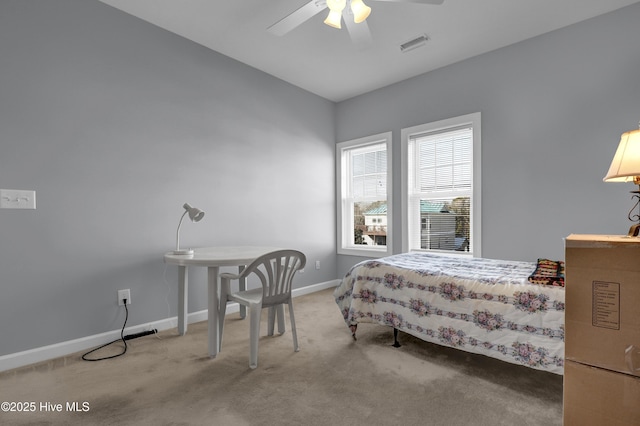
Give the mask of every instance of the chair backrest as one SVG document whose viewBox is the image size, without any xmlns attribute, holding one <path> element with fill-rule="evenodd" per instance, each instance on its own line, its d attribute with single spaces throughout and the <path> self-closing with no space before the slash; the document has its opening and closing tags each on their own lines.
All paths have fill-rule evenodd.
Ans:
<svg viewBox="0 0 640 426">
<path fill-rule="evenodd" d="M 262 307 L 274 305 L 286 302 L 291 296 L 292 282 L 294 276 L 296 272 L 304 267 L 306 263 L 306 256 L 301 252 L 294 250 L 280 250 L 268 253 L 255 260 L 245 268 L 241 275 L 247 276 L 252 273 L 258 277 L 263 287 L 263 294 Z"/>
</svg>

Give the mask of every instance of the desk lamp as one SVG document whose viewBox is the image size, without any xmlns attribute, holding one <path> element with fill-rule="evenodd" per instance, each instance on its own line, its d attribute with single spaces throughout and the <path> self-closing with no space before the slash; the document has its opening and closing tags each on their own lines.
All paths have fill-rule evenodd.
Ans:
<svg viewBox="0 0 640 426">
<path fill-rule="evenodd" d="M 632 195 L 632 199 L 637 197 L 637 201 L 629 212 L 628 217 L 631 222 L 638 222 L 629 228 L 628 236 L 635 237 L 640 233 L 640 214 L 633 214 L 635 207 L 640 205 L 640 129 L 623 133 L 618 147 L 607 174 L 603 180 L 606 182 L 631 182 L 639 186 L 639 190 L 631 191 Z"/>
<path fill-rule="evenodd" d="M 184 217 L 188 214 L 191 221 L 196 222 L 200 221 L 204 216 L 205 212 L 197 208 L 190 206 L 187 202 L 182 207 L 186 210 L 182 215 L 177 229 L 176 238 L 176 250 L 172 253 L 175 255 L 193 255 L 194 251 L 190 249 L 179 249 L 179 242 L 180 228 Z"/>
</svg>

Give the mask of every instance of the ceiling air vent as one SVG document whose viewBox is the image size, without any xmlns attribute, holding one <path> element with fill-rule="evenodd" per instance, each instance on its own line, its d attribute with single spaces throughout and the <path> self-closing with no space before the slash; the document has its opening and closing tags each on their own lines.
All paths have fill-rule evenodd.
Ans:
<svg viewBox="0 0 640 426">
<path fill-rule="evenodd" d="M 422 46 L 425 45 L 427 40 L 428 40 L 428 36 L 424 34 L 401 44 L 400 47 L 401 52 L 406 52 Z"/>
</svg>

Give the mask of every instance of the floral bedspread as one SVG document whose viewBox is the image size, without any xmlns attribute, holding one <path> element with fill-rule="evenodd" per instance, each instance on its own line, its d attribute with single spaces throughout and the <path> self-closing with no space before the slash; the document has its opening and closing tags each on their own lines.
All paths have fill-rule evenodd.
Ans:
<svg viewBox="0 0 640 426">
<path fill-rule="evenodd" d="M 355 332 L 358 323 L 376 323 L 391 326 L 427 341 L 558 374 L 563 374 L 564 360 L 564 326 L 565 294 L 564 287 L 530 284 L 528 280 L 537 263 L 416 253 L 406 253 L 359 263 L 351 269 L 333 293 L 347 325 Z"/>
</svg>

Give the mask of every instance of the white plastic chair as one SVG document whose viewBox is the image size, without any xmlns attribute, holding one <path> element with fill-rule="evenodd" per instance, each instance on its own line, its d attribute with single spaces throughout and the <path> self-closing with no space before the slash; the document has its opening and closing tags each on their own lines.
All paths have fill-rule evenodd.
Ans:
<svg viewBox="0 0 640 426">
<path fill-rule="evenodd" d="M 268 335 L 272 336 L 274 332 L 275 314 L 278 313 L 278 330 L 281 335 L 285 332 L 284 309 L 284 304 L 288 304 L 293 338 L 294 352 L 299 350 L 297 339 L 291 293 L 292 289 L 292 281 L 296 272 L 304 267 L 306 263 L 306 258 L 304 254 L 295 250 L 279 250 L 264 255 L 254 261 L 238 274 L 225 273 L 221 274 L 221 291 L 219 316 L 220 334 L 220 349 L 222 345 L 222 340 L 227 301 L 234 301 L 249 308 L 250 336 L 250 368 L 257 368 L 258 343 L 260 330 L 261 312 L 263 308 L 269 308 L 268 317 Z M 231 280 L 242 280 L 251 274 L 256 274 L 263 287 L 244 291 L 231 292 L 230 287 Z"/>
</svg>

